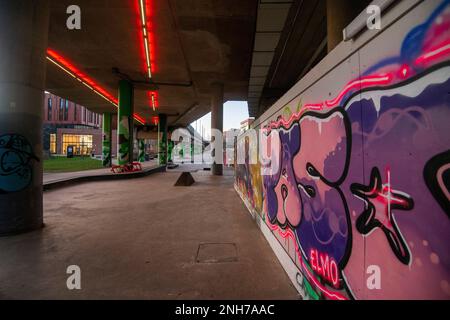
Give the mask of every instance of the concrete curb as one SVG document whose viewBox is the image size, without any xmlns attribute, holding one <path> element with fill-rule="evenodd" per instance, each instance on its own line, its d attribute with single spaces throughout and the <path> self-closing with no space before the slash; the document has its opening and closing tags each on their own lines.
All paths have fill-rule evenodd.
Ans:
<svg viewBox="0 0 450 320">
<path fill-rule="evenodd" d="M 145 177 L 155 173 L 166 172 L 166 166 L 157 166 L 159 167 L 149 168 L 145 169 L 139 172 L 116 174 L 90 175 L 70 178 L 64 179 L 48 182 L 43 184 L 43 191 L 53 190 L 76 184 L 80 183 L 89 182 L 106 181 L 117 180 L 132 179 Z"/>
</svg>

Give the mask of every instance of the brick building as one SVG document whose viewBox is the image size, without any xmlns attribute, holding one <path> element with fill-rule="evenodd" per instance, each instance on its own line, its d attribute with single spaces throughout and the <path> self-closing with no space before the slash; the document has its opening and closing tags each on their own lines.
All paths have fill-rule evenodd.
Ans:
<svg viewBox="0 0 450 320">
<path fill-rule="evenodd" d="M 55 154 L 65 155 L 68 145 L 74 146 L 74 151 L 76 155 L 101 155 L 102 151 L 102 116 L 89 110 L 82 106 L 47 92 L 44 97 L 44 118 L 43 133 L 44 153 L 48 155 Z"/>
</svg>

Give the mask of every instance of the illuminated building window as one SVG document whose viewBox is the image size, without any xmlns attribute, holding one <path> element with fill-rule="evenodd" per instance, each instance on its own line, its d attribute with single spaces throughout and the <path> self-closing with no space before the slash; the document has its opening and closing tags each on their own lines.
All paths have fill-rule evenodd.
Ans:
<svg viewBox="0 0 450 320">
<path fill-rule="evenodd" d="M 62 142 L 63 150 L 63 154 L 67 154 L 67 147 L 69 146 L 73 146 L 75 155 L 83 155 L 81 156 L 89 155 L 91 154 L 93 147 L 93 136 L 91 135 L 80 135 L 64 134 L 63 137 L 63 144 Z"/>
<path fill-rule="evenodd" d="M 50 148 L 49 150 L 51 154 L 56 154 L 57 152 L 57 151 L 56 134 L 50 134 Z"/>
</svg>

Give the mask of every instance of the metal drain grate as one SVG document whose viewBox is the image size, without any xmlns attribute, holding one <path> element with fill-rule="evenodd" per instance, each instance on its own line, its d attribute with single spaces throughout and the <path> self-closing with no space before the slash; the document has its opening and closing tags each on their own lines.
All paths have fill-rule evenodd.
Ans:
<svg viewBox="0 0 450 320">
<path fill-rule="evenodd" d="M 197 253 L 196 262 L 199 263 L 225 263 L 238 262 L 237 247 L 235 243 L 204 243 L 199 245 Z"/>
</svg>

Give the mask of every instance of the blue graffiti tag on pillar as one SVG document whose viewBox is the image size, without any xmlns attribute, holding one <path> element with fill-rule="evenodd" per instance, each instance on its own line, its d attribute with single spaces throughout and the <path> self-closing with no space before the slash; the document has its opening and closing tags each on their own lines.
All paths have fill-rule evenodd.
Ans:
<svg viewBox="0 0 450 320">
<path fill-rule="evenodd" d="M 0 194 L 5 193 L 17 192 L 22 190 L 29 186 L 32 180 L 32 160 L 40 161 L 36 156 L 35 156 L 31 145 L 25 137 L 17 134 L 6 134 L 0 136 Z"/>
</svg>

